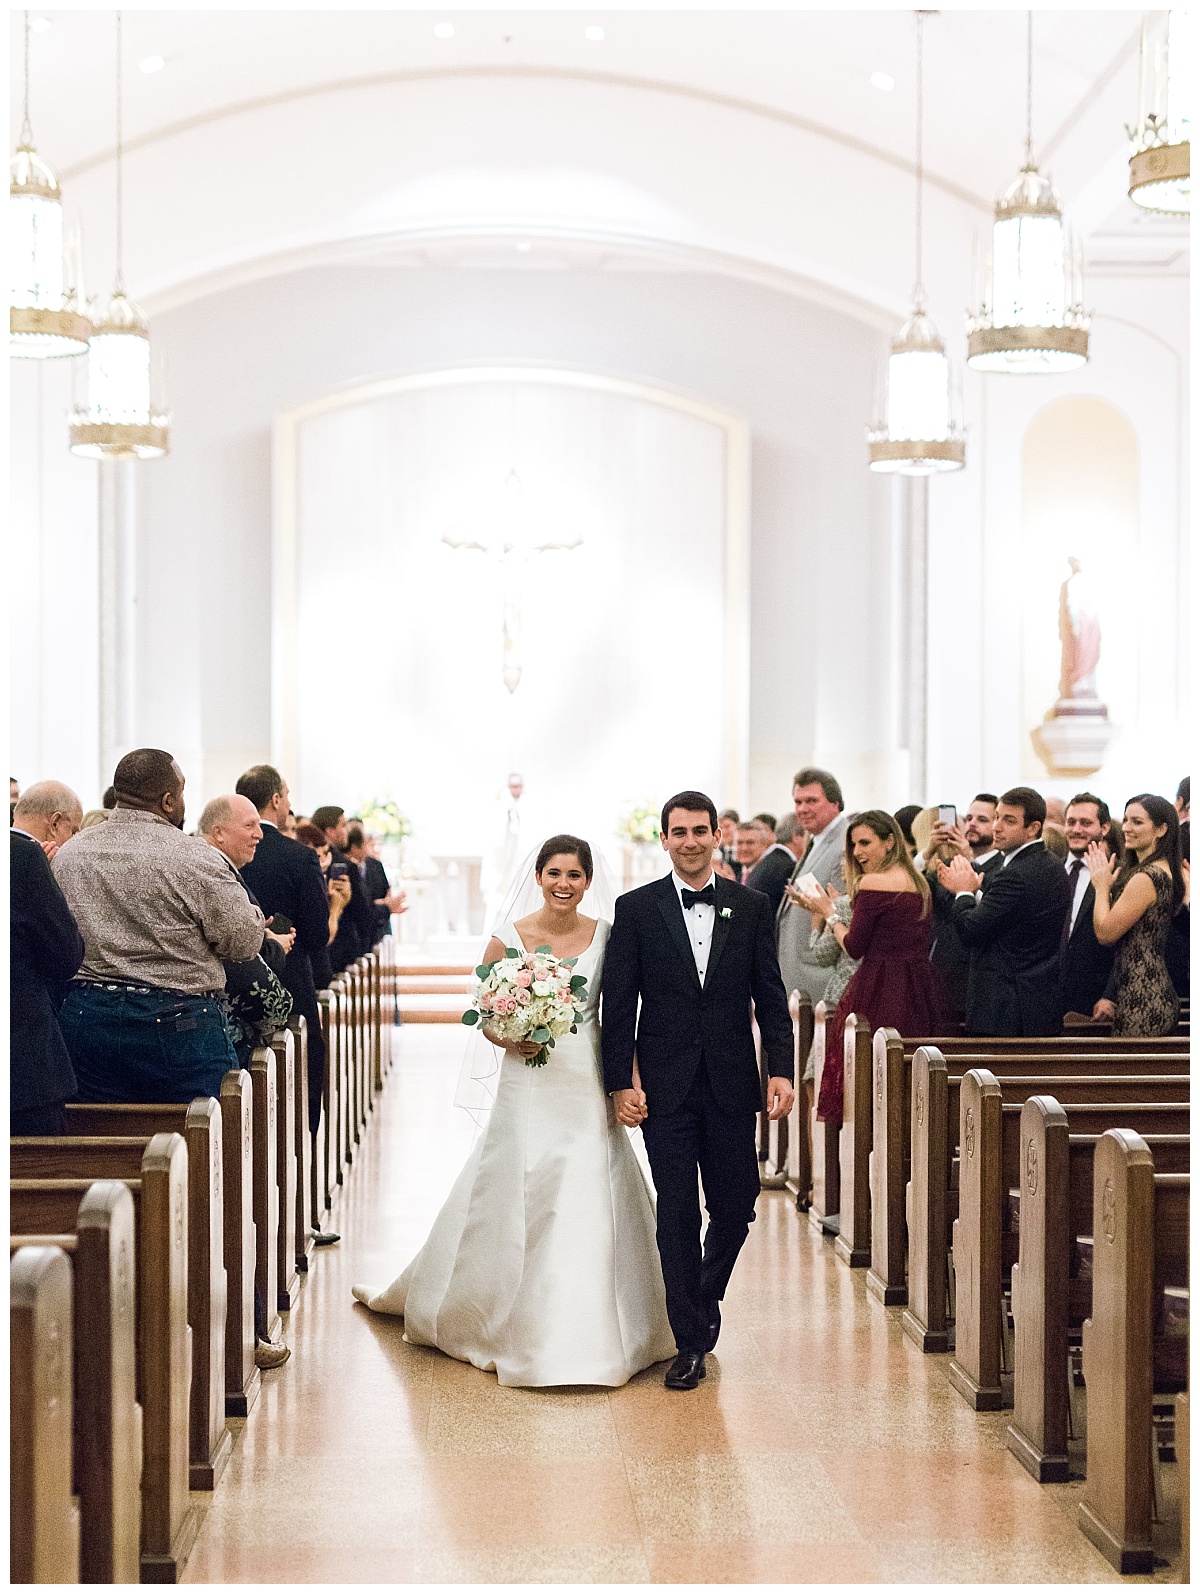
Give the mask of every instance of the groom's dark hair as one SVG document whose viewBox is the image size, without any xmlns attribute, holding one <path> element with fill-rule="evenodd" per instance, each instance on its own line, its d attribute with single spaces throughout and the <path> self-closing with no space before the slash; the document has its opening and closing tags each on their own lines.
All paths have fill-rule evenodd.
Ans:
<svg viewBox="0 0 1200 1594">
<path fill-rule="evenodd" d="M 664 836 L 668 833 L 670 816 L 673 810 L 680 809 L 689 812 L 706 811 L 709 815 L 712 831 L 716 833 L 718 826 L 718 815 L 716 807 L 712 799 L 703 793 L 692 790 L 677 793 L 664 804 L 661 814 L 661 832 Z"/>
</svg>

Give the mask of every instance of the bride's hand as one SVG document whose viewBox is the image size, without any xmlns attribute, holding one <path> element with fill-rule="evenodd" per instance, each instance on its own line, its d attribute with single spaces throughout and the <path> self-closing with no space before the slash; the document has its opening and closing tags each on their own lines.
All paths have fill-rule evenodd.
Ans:
<svg viewBox="0 0 1200 1594">
<path fill-rule="evenodd" d="M 535 1056 L 541 1049 L 540 1044 L 526 1040 L 524 1041 L 512 1041 L 505 1043 L 505 1050 L 524 1059 Z"/>
</svg>

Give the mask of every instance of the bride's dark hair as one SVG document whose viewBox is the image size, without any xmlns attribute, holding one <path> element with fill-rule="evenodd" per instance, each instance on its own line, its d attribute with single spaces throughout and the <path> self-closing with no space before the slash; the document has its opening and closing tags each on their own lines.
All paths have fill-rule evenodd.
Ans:
<svg viewBox="0 0 1200 1594">
<path fill-rule="evenodd" d="M 590 846 L 584 839 L 568 834 L 560 834 L 550 838 L 544 842 L 538 852 L 535 867 L 535 873 L 540 876 L 546 864 L 554 857 L 560 855 L 573 855 L 577 857 L 588 881 L 592 880 L 594 871 L 593 856 Z"/>
</svg>

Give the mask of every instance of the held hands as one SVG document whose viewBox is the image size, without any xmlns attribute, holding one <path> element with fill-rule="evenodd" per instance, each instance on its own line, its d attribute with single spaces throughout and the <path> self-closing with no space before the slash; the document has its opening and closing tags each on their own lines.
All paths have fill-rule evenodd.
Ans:
<svg viewBox="0 0 1200 1594">
<path fill-rule="evenodd" d="M 628 1128 L 638 1127 L 648 1115 L 648 1110 L 645 1093 L 636 1083 L 633 1088 L 612 1092 L 612 1098 L 618 1122 Z"/>
<path fill-rule="evenodd" d="M 957 856 L 949 864 L 941 863 L 938 867 L 938 879 L 945 889 L 953 893 L 966 892 L 973 894 L 982 887 L 983 877 L 975 872 L 964 856 Z"/>
<path fill-rule="evenodd" d="M 794 1103 L 794 1089 L 791 1082 L 781 1077 L 768 1078 L 767 1089 L 767 1098 L 768 1118 L 772 1120 L 780 1119 L 788 1116 Z"/>
<path fill-rule="evenodd" d="M 1107 893 L 1111 888 L 1114 876 L 1113 863 L 1105 847 L 1099 842 L 1092 842 L 1088 848 L 1085 860 L 1090 873 L 1092 882 L 1097 891 Z"/>
</svg>

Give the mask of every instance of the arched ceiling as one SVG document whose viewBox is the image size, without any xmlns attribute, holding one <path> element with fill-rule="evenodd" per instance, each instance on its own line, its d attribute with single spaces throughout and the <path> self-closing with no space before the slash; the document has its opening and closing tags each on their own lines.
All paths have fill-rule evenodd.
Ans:
<svg viewBox="0 0 1200 1594">
<path fill-rule="evenodd" d="M 804 205 L 810 235 L 872 217 L 904 296 L 911 221 L 916 32 L 911 11 L 416 11 L 141 11 L 125 13 L 125 131 L 129 151 L 130 275 L 146 291 L 169 298 L 235 271 L 285 269 L 303 260 L 420 247 L 428 260 L 494 247 L 505 214 L 537 238 L 541 265 L 554 237 L 562 265 L 580 248 L 616 263 L 644 260 L 649 240 L 753 270 L 823 278 L 818 249 L 771 237 L 769 210 Z M 1141 217 L 1123 198 L 1124 131 L 1135 105 L 1139 11 L 1054 11 L 1035 15 L 1034 145 L 1061 188 L 1098 269 L 1177 271 L 1186 263 L 1186 224 Z M 1020 165 L 1024 124 L 1025 12 L 956 10 L 930 14 L 926 29 L 926 157 L 934 238 L 940 214 L 957 233 L 986 226 L 994 196 Z M 34 12 L 32 109 L 36 141 L 84 212 L 92 279 L 103 273 L 112 191 L 114 27 L 111 11 Z M 680 192 L 759 190 L 762 225 L 725 233 L 690 212 Z M 889 305 L 892 293 L 846 270 L 835 286 L 849 301 Z M 20 122 L 21 13 L 10 17 L 13 140 Z M 255 187 L 282 200 L 292 225 L 249 202 Z M 634 147 L 608 171 L 598 148 L 605 137 Z M 647 194 L 635 194 L 638 142 L 646 152 Z M 890 93 L 871 85 L 873 72 L 895 80 Z M 147 75 L 138 63 L 157 55 L 165 65 Z M 454 37 L 435 37 L 435 24 L 450 22 Z M 526 203 L 536 171 L 542 198 Z M 589 129 L 572 147 L 573 120 Z M 351 199 L 335 217 L 330 197 Z M 572 194 L 545 199 L 555 182 Z"/>
</svg>

